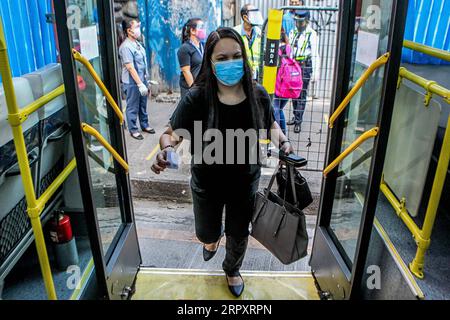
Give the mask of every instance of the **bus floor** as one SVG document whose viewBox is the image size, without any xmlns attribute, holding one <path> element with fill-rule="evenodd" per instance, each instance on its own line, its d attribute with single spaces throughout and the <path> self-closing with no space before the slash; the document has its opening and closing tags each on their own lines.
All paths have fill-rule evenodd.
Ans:
<svg viewBox="0 0 450 320">
<path fill-rule="evenodd" d="M 225 277 L 223 272 L 219 272 L 199 270 L 162 269 L 148 268 L 142 268 L 138 274 L 136 282 L 136 292 L 133 297 L 133 300 L 228 300 L 235 299 L 228 290 Z M 244 300 L 318 300 L 319 296 L 312 276 L 310 272 L 271 272 L 247 271 L 242 273 L 245 283 L 245 291 L 239 299 Z"/>
<path fill-rule="evenodd" d="M 47 296 L 38 260 L 34 243 L 32 243 L 6 278 L 2 295 L 0 298 L 6 300 L 46 300 Z M 50 245 L 47 245 L 54 283 L 58 300 L 69 300 L 74 292 L 68 285 L 68 280 L 73 273 L 69 273 L 65 271 L 58 270 L 55 266 L 54 256 Z M 78 236 L 76 241 L 78 252 L 80 273 L 82 275 L 92 257 L 89 241 L 88 237 Z"/>
<path fill-rule="evenodd" d="M 425 299 L 429 299 L 446 300 L 450 299 L 450 239 L 449 235 L 450 225 L 450 217 L 448 213 L 443 212 L 439 212 L 436 219 L 435 224 L 431 238 L 431 245 L 425 256 L 424 279 L 414 278 L 425 295 Z M 407 266 L 414 258 L 417 248 L 411 234 L 404 223 L 400 220 L 391 206 L 383 194 L 380 194 L 377 209 L 376 216 L 383 227 L 389 236 L 393 244 Z M 424 217 L 420 215 L 413 220 L 421 227 Z"/>
</svg>

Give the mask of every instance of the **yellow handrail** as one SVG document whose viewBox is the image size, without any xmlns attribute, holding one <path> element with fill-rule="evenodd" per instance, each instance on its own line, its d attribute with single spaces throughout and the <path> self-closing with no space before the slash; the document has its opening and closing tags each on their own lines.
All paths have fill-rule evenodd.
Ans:
<svg viewBox="0 0 450 320">
<path fill-rule="evenodd" d="M 403 47 L 419 52 L 429 55 L 433 57 L 447 61 L 450 61 L 450 52 L 443 50 L 435 48 L 421 44 L 406 40 L 403 43 Z"/>
<path fill-rule="evenodd" d="M 442 97 L 446 102 L 450 104 L 450 90 L 443 87 L 438 84 L 434 81 L 430 81 L 424 78 L 419 76 L 403 67 L 401 67 L 399 74 L 400 79 L 404 78 L 409 80 L 413 82 L 427 90 L 427 94 L 433 93 L 438 95 Z M 428 105 L 429 100 L 424 102 Z M 430 95 L 428 99 L 431 99 Z"/>
<path fill-rule="evenodd" d="M 36 198 L 36 194 L 34 188 L 34 184 L 29 163 L 28 155 L 22 127 L 20 117 L 20 110 L 16 98 L 11 70 L 7 52 L 7 47 L 1 17 L 0 18 L 0 73 L 2 77 L 8 112 L 8 118 L 10 122 L 20 171 L 27 203 L 27 209 L 34 235 L 36 248 L 46 291 L 50 300 L 56 300 L 57 296 L 53 280 L 47 251 L 40 218 L 36 211 L 32 208 L 39 208 L 39 202 Z M 19 120 L 19 123 L 14 122 Z"/>
<path fill-rule="evenodd" d="M 380 128 L 376 127 L 369 130 L 364 133 L 357 139 L 343 152 L 325 169 L 323 173 L 325 177 L 335 168 L 350 154 L 354 151 L 363 143 L 369 139 L 377 136 L 379 132 L 379 129 Z"/>
<path fill-rule="evenodd" d="M 21 124 L 27 120 L 28 116 L 40 109 L 42 107 L 65 93 L 65 89 L 64 85 L 59 86 L 59 87 L 47 94 L 34 101 L 24 108 L 13 114 L 9 114 L 8 119 L 11 126 L 17 126 Z"/>
<path fill-rule="evenodd" d="M 447 172 L 450 160 L 450 117 L 449 117 L 436 171 L 428 205 L 423 224 L 421 228 L 414 222 L 406 208 L 406 199 L 397 200 L 397 198 L 383 179 L 381 184 L 380 189 L 396 212 L 399 217 L 411 232 L 418 247 L 414 259 L 409 265 L 411 272 L 417 277 L 421 279 L 424 277 L 424 266 L 425 254 L 431 243 L 431 236 Z M 399 86 L 404 78 L 426 89 L 425 104 L 427 106 L 431 100 L 433 93 L 442 97 L 444 101 L 450 104 L 450 90 L 441 86 L 434 81 L 430 81 L 415 74 L 402 67 L 399 73 Z M 425 52 L 421 49 L 426 46 L 410 43 L 406 43 L 405 46 L 432 55 L 432 52 Z M 448 58 L 450 53 L 445 53 Z M 429 50 L 434 48 L 427 47 Z"/>
<path fill-rule="evenodd" d="M 85 66 L 92 77 L 103 93 L 109 103 L 113 109 L 119 119 L 122 125 L 124 121 L 124 117 L 122 112 L 117 104 L 96 72 L 92 66 L 87 59 L 80 54 L 77 50 L 73 49 L 72 50 L 73 56 L 75 60 L 79 61 L 81 63 Z"/>
<path fill-rule="evenodd" d="M 351 100 L 361 88 L 373 73 L 379 68 L 387 63 L 390 57 L 390 53 L 388 52 L 383 55 L 370 65 L 369 67 L 358 80 L 351 90 L 344 99 L 332 115 L 329 120 L 329 128 L 333 128 L 334 124 L 337 119 L 347 106 Z"/>
<path fill-rule="evenodd" d="M 425 254 L 431 243 L 431 236 L 439 205 L 450 161 L 450 117 L 449 117 L 440 155 L 428 204 L 422 228 L 419 228 L 409 214 L 406 208 L 406 199 L 398 200 L 383 179 L 381 184 L 380 189 L 403 222 L 411 232 L 417 245 L 417 249 L 416 254 L 413 260 L 409 265 L 411 271 L 417 278 L 424 279 L 424 274 L 423 272 L 424 268 Z"/>
<path fill-rule="evenodd" d="M 38 217 L 41 214 L 45 206 L 45 205 L 69 176 L 73 172 L 76 167 L 76 160 L 74 157 L 65 168 L 55 179 L 50 186 L 48 186 L 46 190 L 37 200 L 37 208 L 30 208 L 31 214 L 35 209 L 35 213 Z"/>
<path fill-rule="evenodd" d="M 106 140 L 97 130 L 85 123 L 82 123 L 82 130 L 86 133 L 92 136 L 93 136 L 106 148 L 116 160 L 125 170 L 128 174 L 129 169 L 129 165 Z"/>
</svg>

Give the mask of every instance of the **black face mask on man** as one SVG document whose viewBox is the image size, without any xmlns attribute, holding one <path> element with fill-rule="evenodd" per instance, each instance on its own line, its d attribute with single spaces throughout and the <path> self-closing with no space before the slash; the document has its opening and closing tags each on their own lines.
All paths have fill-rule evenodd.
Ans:
<svg viewBox="0 0 450 320">
<path fill-rule="evenodd" d="M 299 32 L 302 32 L 306 30 L 306 29 L 307 24 L 306 21 L 302 20 L 297 20 L 296 22 L 296 26 Z"/>
</svg>

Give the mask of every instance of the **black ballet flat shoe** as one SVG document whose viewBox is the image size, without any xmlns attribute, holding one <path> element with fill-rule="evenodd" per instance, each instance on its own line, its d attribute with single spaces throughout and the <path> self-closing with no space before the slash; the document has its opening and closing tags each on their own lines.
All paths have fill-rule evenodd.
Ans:
<svg viewBox="0 0 450 320">
<path fill-rule="evenodd" d="M 242 284 L 240 285 L 230 285 L 229 282 L 228 277 L 226 274 L 226 278 L 229 290 L 230 290 L 231 294 L 237 298 L 238 298 L 242 295 L 245 286 L 244 281 L 242 277 L 238 271 L 237 275 L 236 275 L 232 277 L 238 276 L 241 278 L 242 282 Z"/>
<path fill-rule="evenodd" d="M 215 255 L 217 253 L 218 249 L 220 246 L 220 242 L 223 236 L 223 234 L 222 234 L 219 239 L 217 243 L 217 249 L 214 251 L 210 251 L 206 249 L 204 245 L 203 246 L 203 255 L 204 261 L 208 261 L 212 259 Z"/>
</svg>

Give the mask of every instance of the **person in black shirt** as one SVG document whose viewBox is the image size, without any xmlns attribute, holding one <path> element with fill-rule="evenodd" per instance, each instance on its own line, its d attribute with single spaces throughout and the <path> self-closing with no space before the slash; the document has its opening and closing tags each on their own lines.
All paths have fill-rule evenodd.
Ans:
<svg viewBox="0 0 450 320">
<path fill-rule="evenodd" d="M 196 235 L 204 245 L 203 250 L 204 261 L 208 261 L 214 256 L 219 246 L 221 238 L 226 234 L 226 255 L 222 265 L 230 291 L 234 296 L 239 297 L 244 289 L 244 282 L 239 272 L 248 245 L 249 227 L 252 216 L 255 196 L 258 189 L 261 170 L 259 140 L 263 138 L 270 138 L 279 149 L 288 154 L 293 153 L 293 148 L 274 119 L 270 97 L 263 87 L 252 80 L 252 72 L 248 64 L 244 44 L 239 34 L 231 28 L 219 28 L 207 38 L 202 68 L 193 86 L 179 104 L 170 121 L 170 125 L 160 139 L 161 150 L 151 168 L 157 175 L 169 166 L 168 155 L 184 139 L 190 140 L 192 157 L 191 172 L 191 187 L 193 199 Z M 225 228 L 221 225 L 224 206 L 226 210 Z"/>
<path fill-rule="evenodd" d="M 189 19 L 184 26 L 182 32 L 182 44 L 177 54 L 181 70 L 180 80 L 181 98 L 185 96 L 187 92 L 194 82 L 199 73 L 202 64 L 204 47 L 203 42 L 206 38 L 206 30 L 203 22 L 200 18 Z"/>
</svg>

